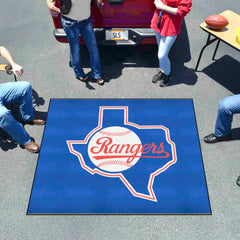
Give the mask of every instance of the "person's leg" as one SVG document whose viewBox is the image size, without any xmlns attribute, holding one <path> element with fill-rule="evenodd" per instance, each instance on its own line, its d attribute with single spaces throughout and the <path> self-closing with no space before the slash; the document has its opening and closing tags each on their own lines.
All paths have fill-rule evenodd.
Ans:
<svg viewBox="0 0 240 240">
<path fill-rule="evenodd" d="M 33 107 L 32 102 L 32 88 L 30 82 L 20 81 L 18 82 L 11 82 L 5 83 L 0 85 L 0 90 L 1 94 L 0 98 L 3 105 L 7 105 L 11 104 L 16 101 L 19 101 L 20 117 L 22 121 L 30 121 L 34 119 Z"/>
<path fill-rule="evenodd" d="M 227 141 L 231 139 L 231 125 L 233 117 L 233 114 L 240 113 L 240 95 L 236 95 L 228 97 L 227 97 L 223 99 L 219 102 L 218 109 L 218 114 L 215 126 L 215 132 L 204 137 L 204 141 L 207 143 L 216 143 L 222 141 Z"/>
<path fill-rule="evenodd" d="M 231 125 L 233 117 L 233 114 L 240 113 L 240 94 L 238 95 L 230 96 L 223 99 L 219 102 L 218 109 L 218 114 L 215 127 L 215 136 L 218 137 L 225 136 L 231 133 Z"/>
<path fill-rule="evenodd" d="M 62 18 L 62 20 L 61 18 L 63 28 L 67 36 L 69 42 L 70 50 L 70 56 L 71 64 L 72 66 L 76 77 L 84 77 L 85 75 L 81 65 L 80 52 L 80 38 L 79 33 L 80 35 L 80 30 L 79 23 L 74 22 L 72 21 L 66 20 Z"/>
<path fill-rule="evenodd" d="M 162 69 L 165 75 L 169 75 L 171 72 L 171 64 L 168 55 L 171 48 L 176 39 L 177 36 L 170 36 L 162 37 L 161 35 L 159 42 L 158 54 L 159 64 L 160 69 Z"/>
<path fill-rule="evenodd" d="M 161 36 L 159 32 L 155 31 L 157 44 L 158 44 L 158 53 L 159 65 L 159 69 L 157 74 L 153 76 L 152 81 L 154 83 L 160 81 L 160 87 L 164 87 L 168 85 L 168 84 L 171 79 L 171 74 L 170 76 L 171 70 L 171 65 L 170 61 L 168 57 L 169 52 L 172 46 L 176 39 L 177 35 L 175 36 L 167 36 L 165 37 Z"/>
<path fill-rule="evenodd" d="M 18 144 L 23 146 L 29 144 L 31 140 L 30 136 L 28 134 L 24 128 L 22 124 L 15 120 L 10 111 L 1 103 L 0 104 L 0 127 L 12 137 Z"/>
<path fill-rule="evenodd" d="M 154 83 L 158 83 L 156 82 L 160 81 L 163 75 L 163 71 L 160 67 L 160 61 L 159 63 L 159 69 L 158 67 L 157 72 L 152 78 L 152 82 Z M 159 49 L 160 39 L 161 41 L 161 36 L 159 32 L 155 31 L 156 41 Z"/>
<path fill-rule="evenodd" d="M 90 56 L 90 61 L 92 73 L 92 77 L 96 79 L 100 79 L 102 76 L 100 60 L 98 47 L 97 44 L 94 30 L 93 29 L 92 24 L 90 19 L 86 20 L 81 23 L 81 35 L 85 42 L 89 52 Z"/>
<path fill-rule="evenodd" d="M 159 48 L 159 46 L 161 38 L 161 36 L 159 32 L 155 31 L 156 41 Z"/>
</svg>

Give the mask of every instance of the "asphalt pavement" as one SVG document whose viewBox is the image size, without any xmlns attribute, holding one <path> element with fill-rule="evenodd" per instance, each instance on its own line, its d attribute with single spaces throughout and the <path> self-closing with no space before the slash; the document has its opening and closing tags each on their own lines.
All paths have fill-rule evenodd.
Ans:
<svg viewBox="0 0 240 240">
<path fill-rule="evenodd" d="M 37 162 L 39 155 L 29 153 L 10 140 L 0 139 L 0 240 L 55 240 L 91 239 L 102 240 L 115 239 L 119 240 L 164 239 L 233 240 L 240 239 L 239 223 L 240 219 L 240 188 L 236 184 L 236 180 L 240 173 L 240 121 L 239 116 L 235 114 L 232 126 L 233 130 L 233 141 L 209 145 L 203 142 L 203 137 L 214 130 L 217 108 L 219 100 L 227 96 L 239 93 L 240 70 L 239 63 L 240 57 L 239 52 L 225 44 L 221 43 L 215 61 L 211 60 L 215 45 L 214 43 L 205 50 L 197 72 L 194 70 L 200 51 L 207 39 L 207 34 L 200 29 L 199 25 L 208 16 L 230 10 L 240 14 L 239 0 L 224 1 L 220 0 L 216 2 L 204 0 L 193 2 L 192 10 L 185 19 L 181 36 L 171 50 L 170 55 L 174 77 L 170 85 L 165 89 L 151 83 L 151 76 L 156 73 L 157 61 L 156 46 L 124 47 L 100 47 L 100 52 L 104 77 L 107 81 L 103 87 L 91 81 L 87 84 L 75 79 L 72 69 L 68 66 L 69 56 L 69 45 L 57 42 L 53 35 L 53 23 L 46 5 L 45 1 L 21 0 L 1 1 L 0 32 L 0 45 L 5 46 L 13 55 L 17 63 L 24 65 L 24 75 L 18 79 L 28 81 L 32 84 L 35 101 L 35 112 L 41 116 L 47 116 L 50 98 L 193 98 L 211 207 L 213 215 L 159 215 L 149 216 L 139 215 L 61 216 L 30 216 L 26 214 Z M 37 143 L 41 143 L 44 126 L 26 126 L 27 130 Z M 88 55 L 86 49 L 82 48 L 83 65 L 87 72 L 90 72 Z M 0 82 L 13 81 L 12 77 L 1 71 Z"/>
</svg>

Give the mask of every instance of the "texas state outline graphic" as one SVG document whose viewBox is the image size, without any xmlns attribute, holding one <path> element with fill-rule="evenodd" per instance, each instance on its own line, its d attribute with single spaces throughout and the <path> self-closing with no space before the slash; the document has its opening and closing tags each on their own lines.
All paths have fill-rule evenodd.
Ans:
<svg viewBox="0 0 240 240">
<path fill-rule="evenodd" d="M 135 123 L 128 121 L 129 117 L 129 113 L 128 106 L 100 106 L 99 108 L 98 123 L 97 127 L 91 130 L 84 139 L 80 140 L 66 140 L 68 147 L 69 151 L 77 157 L 82 168 L 91 174 L 98 174 L 105 177 L 114 178 L 119 178 L 131 193 L 135 197 L 141 198 L 143 199 L 158 202 L 154 192 L 153 187 L 154 181 L 156 176 L 165 171 L 172 165 L 177 162 L 177 156 L 175 143 L 171 140 L 170 136 L 170 132 L 168 128 L 164 126 L 160 125 L 139 125 Z M 102 129 L 103 125 L 103 120 L 104 112 L 110 110 L 120 110 L 124 112 L 124 117 L 123 121 L 125 127 L 129 126 L 129 128 L 134 128 L 140 130 L 148 130 L 152 129 L 159 130 L 163 131 L 165 136 L 165 140 L 169 145 L 171 150 L 169 155 L 171 159 L 169 160 L 162 166 L 157 169 L 149 175 L 147 186 L 147 193 L 142 193 L 136 190 L 122 172 L 112 172 L 104 171 L 97 167 L 91 168 L 86 162 L 82 153 L 74 149 L 74 145 L 79 144 L 84 145 L 88 144 L 92 136 Z M 164 158 L 164 155 L 159 157 Z"/>
</svg>

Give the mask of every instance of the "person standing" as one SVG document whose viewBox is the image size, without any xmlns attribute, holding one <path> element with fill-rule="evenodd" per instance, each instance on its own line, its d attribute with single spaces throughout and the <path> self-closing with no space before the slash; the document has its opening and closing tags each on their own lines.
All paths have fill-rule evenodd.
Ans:
<svg viewBox="0 0 240 240">
<path fill-rule="evenodd" d="M 152 77 L 152 82 L 155 83 L 160 82 L 160 87 L 166 87 L 171 79 L 172 78 L 171 71 L 171 65 L 170 61 L 168 57 L 169 52 L 172 46 L 180 32 L 183 19 L 190 11 L 192 4 L 192 0 L 155 0 L 154 3 L 156 8 L 151 21 L 151 29 L 155 30 L 158 47 L 158 52 L 159 66 L 158 73 Z"/>
<path fill-rule="evenodd" d="M 33 111 L 32 98 L 32 89 L 30 83 L 25 81 L 18 82 L 9 82 L 0 84 L 0 127 L 12 137 L 18 144 L 22 146 L 27 150 L 34 153 L 38 153 L 40 149 L 39 145 L 34 142 L 24 128 L 22 124 L 16 120 L 12 115 L 10 110 L 6 106 L 16 101 L 19 101 L 19 109 L 21 121 L 24 123 L 38 125 L 44 125 L 45 123 L 44 119 L 39 119 L 35 118 Z M 15 75 L 19 74 L 21 76 L 23 72 L 23 67 L 15 62 L 12 56 L 8 50 L 4 47 L 0 45 L 0 55 L 10 63 L 12 67 L 12 70 Z"/>
<path fill-rule="evenodd" d="M 104 84 L 104 80 L 102 76 L 99 53 L 95 35 L 91 21 L 90 16 L 90 12 L 91 8 L 90 6 L 91 0 L 70 0 L 71 8 L 69 13 L 62 13 L 60 9 L 55 6 L 55 0 L 46 0 L 48 8 L 52 11 L 57 13 L 61 13 L 61 18 L 62 25 L 68 39 L 70 47 L 70 57 L 71 65 L 75 73 L 76 78 L 82 81 L 86 81 L 89 79 L 85 74 L 83 69 L 81 65 L 80 52 L 80 35 L 84 40 L 89 52 L 90 56 L 90 63 L 92 72 L 92 76 L 100 86 Z M 102 5 L 102 0 L 97 0 L 97 6 Z"/>
</svg>

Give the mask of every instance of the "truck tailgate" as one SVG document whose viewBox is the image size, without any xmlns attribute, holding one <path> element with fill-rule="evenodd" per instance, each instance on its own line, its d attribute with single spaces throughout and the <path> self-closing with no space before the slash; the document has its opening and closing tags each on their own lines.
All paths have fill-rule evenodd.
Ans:
<svg viewBox="0 0 240 240">
<path fill-rule="evenodd" d="M 147 28 L 150 26 L 150 22 L 153 14 L 154 9 L 153 0 L 141 0 L 143 1 L 137 0 L 104 0 L 104 7 L 98 8 L 92 7 L 92 18 L 93 26 L 99 28 L 103 27 L 120 28 Z"/>
</svg>

